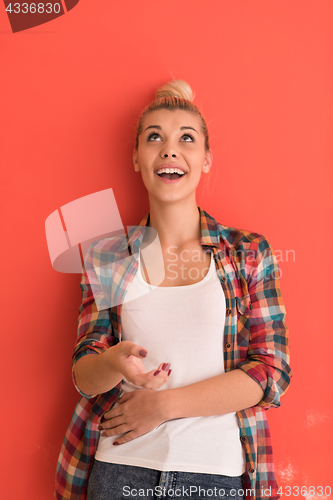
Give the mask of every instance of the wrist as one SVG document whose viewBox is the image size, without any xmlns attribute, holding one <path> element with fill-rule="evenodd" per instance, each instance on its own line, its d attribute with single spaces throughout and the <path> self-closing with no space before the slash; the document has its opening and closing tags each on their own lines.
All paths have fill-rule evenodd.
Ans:
<svg viewBox="0 0 333 500">
<path fill-rule="evenodd" d="M 112 378 L 119 379 L 115 385 L 116 385 L 122 380 L 124 376 L 120 369 L 118 361 L 119 361 L 119 356 L 118 352 L 117 345 L 109 347 L 105 352 L 101 353 L 101 362 L 103 367 L 103 371 L 106 375 L 112 376 Z"/>
<path fill-rule="evenodd" d="M 164 421 L 173 419 L 178 418 L 176 409 L 174 394 L 175 396 L 175 389 L 165 389 L 167 390 L 162 390 L 157 392 L 160 394 L 160 403 L 162 415 Z"/>
</svg>

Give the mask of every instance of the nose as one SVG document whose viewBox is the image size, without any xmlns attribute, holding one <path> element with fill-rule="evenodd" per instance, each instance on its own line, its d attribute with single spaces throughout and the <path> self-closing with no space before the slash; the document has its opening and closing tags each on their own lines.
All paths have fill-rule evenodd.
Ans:
<svg viewBox="0 0 333 500">
<path fill-rule="evenodd" d="M 164 146 L 161 150 L 161 157 L 164 158 L 173 157 L 177 157 L 177 155 L 176 151 L 172 145 L 170 144 L 164 144 Z"/>
<path fill-rule="evenodd" d="M 165 152 L 161 154 L 162 158 L 166 158 L 170 156 L 171 157 L 175 157 L 177 156 L 175 152 Z"/>
</svg>

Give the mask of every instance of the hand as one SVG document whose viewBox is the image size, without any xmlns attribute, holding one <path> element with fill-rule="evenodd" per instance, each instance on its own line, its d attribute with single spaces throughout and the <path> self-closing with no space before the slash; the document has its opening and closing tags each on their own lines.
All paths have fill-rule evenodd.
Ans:
<svg viewBox="0 0 333 500">
<path fill-rule="evenodd" d="M 167 382 L 171 372 L 170 367 L 170 363 L 161 363 L 157 369 L 154 369 L 147 373 L 143 364 L 139 357 L 145 357 L 148 353 L 144 348 L 129 341 L 122 341 L 117 344 L 108 350 L 108 355 L 110 355 L 112 364 L 128 381 L 135 385 L 140 386 L 146 389 L 157 389 Z"/>
<path fill-rule="evenodd" d="M 119 406 L 110 410 L 104 414 L 103 421 L 98 428 L 102 432 L 102 436 L 112 436 L 127 433 L 118 439 L 112 444 L 122 444 L 130 441 L 135 438 L 143 435 L 152 430 L 165 421 L 163 410 L 163 391 L 147 390 L 143 390 L 139 389 L 122 395 L 117 401 Z"/>
</svg>

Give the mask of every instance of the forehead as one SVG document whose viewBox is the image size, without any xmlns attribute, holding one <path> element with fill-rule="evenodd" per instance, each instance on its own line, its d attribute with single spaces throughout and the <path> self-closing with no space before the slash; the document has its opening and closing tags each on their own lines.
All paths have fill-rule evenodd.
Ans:
<svg viewBox="0 0 333 500">
<path fill-rule="evenodd" d="M 198 118 L 192 113 L 184 110 L 177 110 L 173 111 L 164 109 L 154 111 L 145 116 L 143 122 L 143 131 L 149 126 L 154 125 L 158 125 L 163 128 L 172 128 L 174 127 L 179 129 L 182 126 L 190 126 L 195 128 L 199 132 L 200 127 L 200 123 Z"/>
</svg>

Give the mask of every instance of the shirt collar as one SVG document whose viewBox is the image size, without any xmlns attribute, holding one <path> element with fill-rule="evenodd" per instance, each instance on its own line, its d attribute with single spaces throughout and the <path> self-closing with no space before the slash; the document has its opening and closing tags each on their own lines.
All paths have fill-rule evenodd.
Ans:
<svg viewBox="0 0 333 500">
<path fill-rule="evenodd" d="M 219 251 L 220 247 L 220 233 L 217 221 L 204 210 L 201 206 L 197 205 L 198 210 L 200 214 L 200 221 L 201 233 L 200 244 L 204 247 L 216 247 Z M 132 254 L 138 252 L 143 238 L 145 226 L 149 223 L 150 213 L 149 211 L 140 221 L 137 226 L 128 226 L 128 241 L 125 240 L 120 249 L 121 252 L 130 245 Z"/>
</svg>

